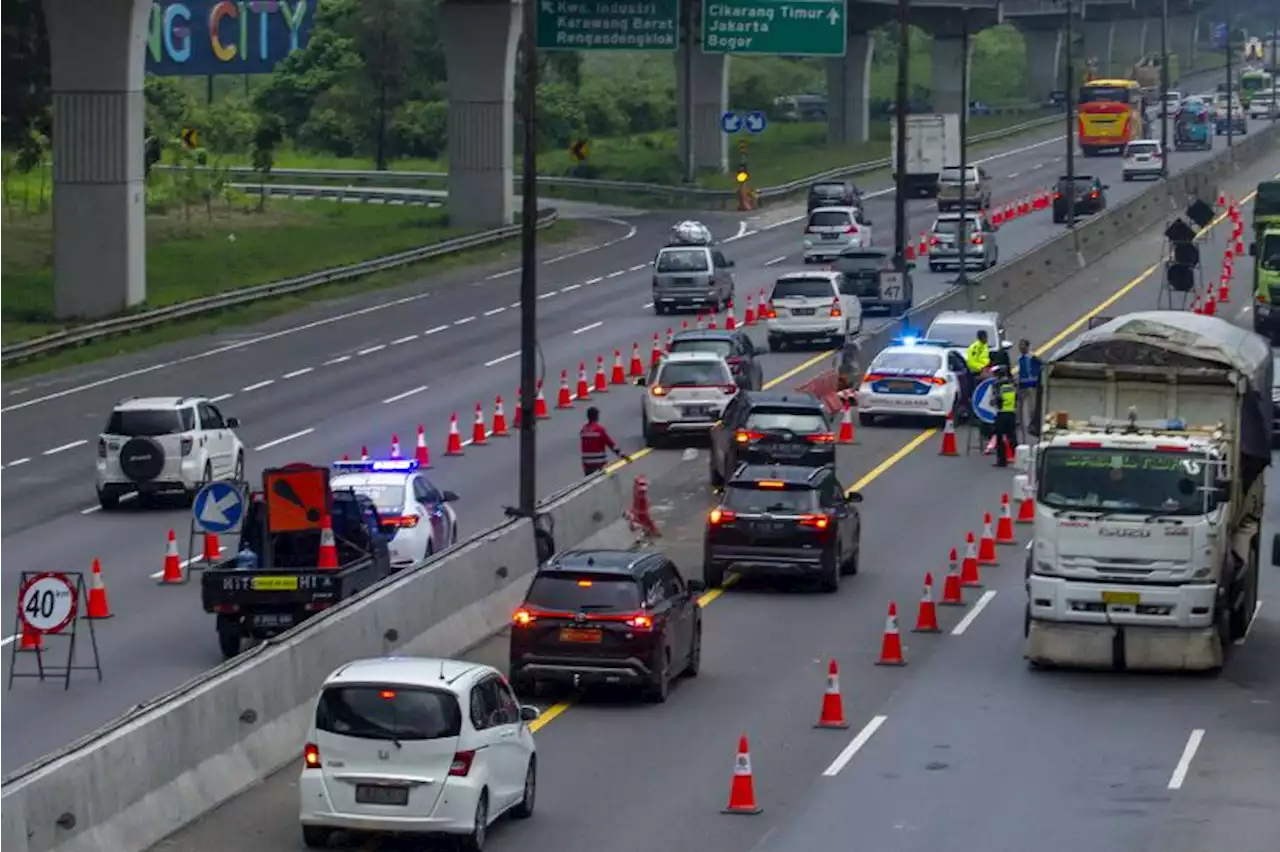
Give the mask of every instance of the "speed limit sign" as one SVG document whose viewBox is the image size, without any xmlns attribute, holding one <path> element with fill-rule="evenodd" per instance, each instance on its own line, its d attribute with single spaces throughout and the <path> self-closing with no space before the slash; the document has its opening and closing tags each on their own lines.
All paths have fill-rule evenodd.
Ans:
<svg viewBox="0 0 1280 852">
<path fill-rule="evenodd" d="M 40 633 L 58 633 L 74 619 L 77 609 L 77 592 L 73 580 L 65 575 L 53 573 L 42 573 L 33 577 L 23 585 L 19 598 L 19 618 L 30 630 Z"/>
</svg>

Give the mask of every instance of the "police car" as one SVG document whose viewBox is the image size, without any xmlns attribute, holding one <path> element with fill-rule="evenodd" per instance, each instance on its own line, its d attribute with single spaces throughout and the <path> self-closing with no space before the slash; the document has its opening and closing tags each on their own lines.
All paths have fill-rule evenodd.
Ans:
<svg viewBox="0 0 1280 852">
<path fill-rule="evenodd" d="M 374 503 L 384 528 L 391 535 L 390 552 L 393 570 L 416 566 L 456 543 L 458 539 L 457 516 L 451 504 L 459 499 L 456 493 L 438 488 L 419 468 L 418 461 L 410 459 L 339 461 L 331 465 L 335 475 L 331 480 L 331 490 L 348 489 L 366 496 Z"/>
<path fill-rule="evenodd" d="M 944 419 L 948 413 L 954 413 L 960 393 L 959 371 L 964 369 L 963 350 L 950 341 L 907 337 L 898 339 L 878 354 L 863 377 L 855 396 L 860 422 L 868 426 L 876 416 L 902 416 Z"/>
</svg>

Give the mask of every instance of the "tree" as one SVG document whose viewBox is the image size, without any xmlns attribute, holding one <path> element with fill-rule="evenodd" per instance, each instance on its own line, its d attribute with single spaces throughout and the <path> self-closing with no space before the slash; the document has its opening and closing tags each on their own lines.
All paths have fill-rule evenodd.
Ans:
<svg viewBox="0 0 1280 852">
<path fill-rule="evenodd" d="M 3 103 L 3 142 L 8 148 L 24 145 L 30 132 L 47 135 L 51 132 L 50 107 L 50 50 L 41 0 L 4 0 L 3 26 L 0 30 L 3 53 L 0 75 L 0 97 Z"/>
<path fill-rule="evenodd" d="M 265 187 L 266 179 L 274 165 L 274 153 L 276 148 L 284 138 L 283 125 L 280 119 L 273 115 L 265 115 L 260 117 L 251 146 L 251 160 L 253 169 L 259 173 L 260 189 L 258 207 L 259 213 L 265 208 L 266 192 Z"/>
<path fill-rule="evenodd" d="M 376 169 L 384 171 L 387 167 L 387 132 L 390 114 L 404 101 L 404 63 L 407 52 L 403 30 L 400 26 L 402 3 L 398 0 L 363 0 L 359 8 L 354 40 L 358 48 L 362 62 L 362 84 L 368 89 L 373 108 L 370 131 L 373 143 Z"/>
</svg>

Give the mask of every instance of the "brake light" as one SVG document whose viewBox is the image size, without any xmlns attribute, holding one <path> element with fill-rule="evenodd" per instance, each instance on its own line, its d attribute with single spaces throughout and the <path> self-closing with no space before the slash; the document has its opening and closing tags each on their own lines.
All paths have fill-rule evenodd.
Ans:
<svg viewBox="0 0 1280 852">
<path fill-rule="evenodd" d="M 396 696 L 396 692 L 392 690 L 382 690 L 379 694 L 380 698 L 387 700 L 393 700 Z"/>
<path fill-rule="evenodd" d="M 737 393 L 739 389 L 738 385 L 736 383 L 722 385 L 721 388 L 726 394 L 732 395 Z"/>
<path fill-rule="evenodd" d="M 106 458 L 107 450 L 105 439 L 100 438 L 97 444 L 97 452 L 98 458 Z"/>
<path fill-rule="evenodd" d="M 943 386 L 947 384 L 947 378 L 934 376 L 932 377 L 917 377 L 916 380 L 923 383 L 932 384 L 938 386 Z"/>
<path fill-rule="evenodd" d="M 456 777 L 465 777 L 468 775 L 473 763 L 476 754 L 475 750 L 466 750 L 456 752 L 453 758 L 449 771 L 449 776 Z"/>
<path fill-rule="evenodd" d="M 762 313 L 765 319 L 776 319 L 776 311 L 771 302 L 765 304 L 762 309 Z"/>
<path fill-rule="evenodd" d="M 189 455 L 193 448 L 193 438 L 189 437 L 181 437 L 180 444 L 181 455 L 184 457 Z"/>
<path fill-rule="evenodd" d="M 1265 293 L 1257 293 L 1256 298 L 1257 303 L 1262 304 L 1269 304 L 1269 294 Z"/>
<path fill-rule="evenodd" d="M 830 316 L 834 318 L 842 317 L 842 311 L 838 300 L 834 300 L 831 307 Z"/>
<path fill-rule="evenodd" d="M 807 515 L 800 517 L 798 522 L 801 526 L 810 527 L 819 530 L 824 530 L 828 528 L 830 521 L 829 517 L 824 514 L 818 514 L 814 515 Z"/>
<path fill-rule="evenodd" d="M 930 241 L 930 246 L 937 246 L 940 242 L 937 236 L 931 236 Z"/>
<path fill-rule="evenodd" d="M 1159 452 L 1178 452 L 1180 453 L 1189 451 L 1187 447 L 1178 445 L 1157 445 L 1153 448 Z"/>
<path fill-rule="evenodd" d="M 640 630 L 648 630 L 653 628 L 653 620 L 651 616 L 638 614 L 627 618 L 623 622 L 628 626 Z"/>
<path fill-rule="evenodd" d="M 871 383 L 882 380 L 885 376 L 868 372 L 863 379 L 863 383 Z"/>
<path fill-rule="evenodd" d="M 1061 192 L 1057 191 L 1055 191 L 1053 196 L 1054 200 L 1059 200 L 1063 197 Z"/>
<path fill-rule="evenodd" d="M 736 519 L 736 512 L 730 510 L 719 508 L 712 509 L 708 516 L 709 522 L 713 525 L 718 525 L 724 523 L 733 523 Z"/>
<path fill-rule="evenodd" d="M 834 443 L 836 437 L 831 433 L 819 433 L 806 436 L 807 440 L 811 443 L 819 444 Z"/>
<path fill-rule="evenodd" d="M 850 225 L 844 229 L 844 234 L 856 234 L 860 231 L 856 225 Z"/>
<path fill-rule="evenodd" d="M 1097 190 L 1093 190 L 1088 197 L 1096 199 L 1097 198 L 1099 194 Z"/>
<path fill-rule="evenodd" d="M 417 526 L 419 522 L 418 516 L 406 516 L 404 517 L 385 517 L 381 520 L 385 526 L 400 528 L 413 528 Z"/>
<path fill-rule="evenodd" d="M 733 356 L 725 359 L 727 364 L 732 367 L 738 366 L 742 363 L 742 359 L 737 356 Z"/>
<path fill-rule="evenodd" d="M 979 234 L 975 234 L 971 239 L 972 244 L 977 245 L 982 245 L 984 241 L 983 235 Z"/>
<path fill-rule="evenodd" d="M 320 753 L 317 745 L 310 743 L 304 745 L 304 768 L 309 769 L 315 769 L 321 767 Z"/>
<path fill-rule="evenodd" d="M 654 385 L 650 390 L 651 394 L 656 397 L 661 397 L 667 395 L 667 389 L 659 385 Z"/>
<path fill-rule="evenodd" d="M 515 611 L 513 615 L 513 624 L 518 627 L 527 627 L 535 621 L 536 617 L 533 612 L 525 608 L 520 608 Z"/>
<path fill-rule="evenodd" d="M 743 430 L 738 430 L 735 434 L 735 441 L 738 443 L 748 443 L 752 440 L 759 440 L 764 437 L 763 433 Z"/>
<path fill-rule="evenodd" d="M 1102 448 L 1102 442 L 1084 441 L 1072 441 L 1067 445 L 1074 448 Z"/>
<path fill-rule="evenodd" d="M 771 489 L 782 489 L 785 487 L 785 483 L 781 481 L 758 481 L 755 483 L 758 488 Z"/>
</svg>

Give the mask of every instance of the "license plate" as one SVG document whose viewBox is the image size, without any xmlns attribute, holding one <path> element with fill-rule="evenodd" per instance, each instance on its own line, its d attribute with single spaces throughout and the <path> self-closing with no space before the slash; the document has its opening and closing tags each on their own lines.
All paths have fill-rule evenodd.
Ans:
<svg viewBox="0 0 1280 852">
<path fill-rule="evenodd" d="M 296 591 L 299 587 L 299 579 L 295 576 L 262 576 L 251 579 L 251 589 L 255 591 Z"/>
<path fill-rule="evenodd" d="M 839 236 L 839 234 L 833 233 L 826 233 L 821 236 L 825 240 L 831 241 L 836 240 Z"/>
<path fill-rule="evenodd" d="M 796 316 L 814 316 L 816 309 L 812 308 L 792 308 L 791 313 Z"/>
<path fill-rule="evenodd" d="M 714 414 L 714 409 L 707 406 L 691 406 L 683 409 L 684 416 L 687 418 L 702 419 L 711 418 Z"/>
<path fill-rule="evenodd" d="M 1104 603 L 1116 605 L 1137 606 L 1140 602 L 1140 594 L 1135 592 L 1103 592 L 1101 596 Z"/>
<path fill-rule="evenodd" d="M 597 644 L 602 641 L 602 630 L 598 629 L 566 628 L 562 628 L 559 633 L 560 641 L 568 643 L 592 643 Z"/>
<path fill-rule="evenodd" d="M 776 534 L 784 532 L 788 526 L 785 522 L 771 521 L 761 521 L 754 524 L 754 529 L 757 533 L 764 534 Z"/>
<path fill-rule="evenodd" d="M 886 383 L 886 389 L 893 391 L 915 392 L 917 383 L 909 381 L 892 381 Z"/>
<path fill-rule="evenodd" d="M 252 621 L 255 626 L 262 627 L 290 627 L 293 623 L 293 618 L 291 614 L 256 614 L 252 616 Z"/>
<path fill-rule="evenodd" d="M 407 806 L 409 791 L 408 787 L 396 786 L 368 785 L 356 785 L 355 801 L 359 804 L 364 804 L 398 806 Z"/>
<path fill-rule="evenodd" d="M 691 285 L 695 283 L 694 278 L 675 278 L 673 280 L 675 284 Z"/>
</svg>

